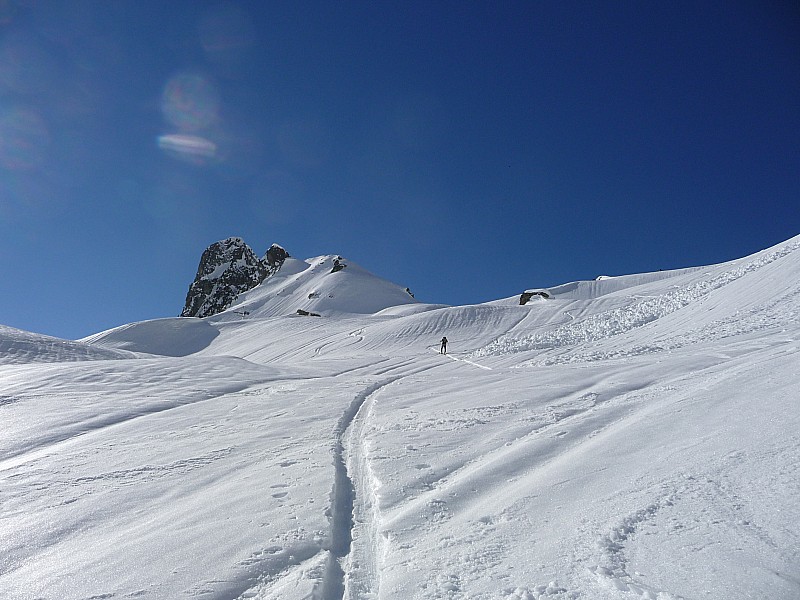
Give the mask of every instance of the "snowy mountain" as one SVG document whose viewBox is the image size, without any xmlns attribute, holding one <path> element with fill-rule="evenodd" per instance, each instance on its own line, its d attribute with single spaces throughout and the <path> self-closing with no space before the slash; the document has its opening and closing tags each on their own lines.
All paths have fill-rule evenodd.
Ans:
<svg viewBox="0 0 800 600">
<path fill-rule="evenodd" d="M 258 258 L 252 250 L 241 238 L 233 237 L 213 243 L 203 252 L 195 279 L 190 286 L 181 316 L 191 316 L 204 317 L 214 315 L 228 308 L 242 292 L 249 290 L 260 284 L 268 277 L 279 271 L 284 261 L 289 255 L 282 247 L 273 244 L 262 259 Z"/>
<path fill-rule="evenodd" d="M 405 290 L 334 254 L 303 261 L 288 257 L 278 271 L 237 296 L 226 310 L 205 318 L 188 317 L 132 323 L 72 343 L 0 327 L 0 520 L 0 598 L 403 599 L 795 599 L 800 591 L 800 236 L 751 256 L 717 265 L 564 284 L 520 304 L 519 296 L 468 307 L 420 304 Z M 440 355 L 438 340 L 447 335 L 451 354 Z"/>
</svg>

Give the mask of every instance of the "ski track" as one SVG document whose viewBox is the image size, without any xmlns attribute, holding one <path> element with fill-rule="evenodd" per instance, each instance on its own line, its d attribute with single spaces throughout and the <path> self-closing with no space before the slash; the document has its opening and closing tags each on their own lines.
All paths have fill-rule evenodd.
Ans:
<svg viewBox="0 0 800 600">
<path fill-rule="evenodd" d="M 437 354 L 440 354 L 454 361 L 464 363 L 485 370 L 493 370 L 492 368 L 484 365 L 479 364 L 467 359 L 457 357 L 451 354 L 442 353 L 434 347 L 430 347 L 431 351 Z"/>
<path fill-rule="evenodd" d="M 354 523 L 355 485 L 347 467 L 345 434 L 369 398 L 380 389 L 402 377 L 398 375 L 378 383 L 372 384 L 356 396 L 340 418 L 334 430 L 335 443 L 333 450 L 333 462 L 335 474 L 330 505 L 330 539 L 325 569 L 319 585 L 314 589 L 313 600 L 343 600 L 346 589 L 346 576 L 344 563 L 351 550 Z"/>
<path fill-rule="evenodd" d="M 378 493 L 380 485 L 370 465 L 369 448 L 365 439 L 377 397 L 384 386 L 370 394 L 351 424 L 346 447 L 348 458 L 347 463 L 356 491 L 353 513 L 352 546 L 347 561 L 347 578 L 345 584 L 345 597 L 354 599 L 378 597 L 380 588 L 380 576 L 381 564 L 389 541 L 381 536 L 381 518 Z"/>
<path fill-rule="evenodd" d="M 423 513 L 432 506 L 442 506 L 448 503 L 441 497 L 470 498 L 464 491 L 474 486 L 476 481 L 482 478 L 491 477 L 498 481 L 514 481 L 544 467 L 568 453 L 562 444 L 575 437 L 563 430 L 566 424 L 578 420 L 582 420 L 581 431 L 589 432 L 571 443 L 576 447 L 599 432 L 597 424 L 607 428 L 626 415 L 630 404 L 642 388 L 631 387 L 620 391 L 612 398 L 601 400 L 594 390 L 596 386 L 579 397 L 586 405 L 574 408 L 575 401 L 570 403 L 573 408 L 553 411 L 553 421 L 535 426 L 527 433 L 491 451 L 487 451 L 433 482 L 430 489 L 394 507 L 385 522 L 387 526 L 402 528 L 404 519 Z M 548 450 L 540 449 L 538 453 L 539 459 L 535 464 L 519 458 L 532 455 L 531 446 L 542 443 L 542 434 L 556 429 Z M 470 501 L 463 501 L 462 511 L 465 515 L 471 510 Z M 500 488 L 495 494 L 501 499 L 507 492 Z M 486 497 L 477 500 L 480 507 L 486 504 Z"/>
<path fill-rule="evenodd" d="M 381 375 L 394 374 L 368 386 L 355 396 L 338 421 L 334 429 L 333 463 L 335 474 L 330 504 L 330 535 L 324 572 L 312 595 L 313 600 L 337 600 L 375 597 L 379 586 L 380 559 L 383 554 L 379 547 L 386 543 L 380 539 L 380 516 L 377 494 L 378 483 L 369 465 L 368 449 L 364 443 L 364 434 L 368 427 L 370 414 L 377 394 L 386 387 L 404 378 L 436 368 L 437 364 L 420 365 L 418 360 L 408 359 L 388 366 L 377 373 Z"/>
<path fill-rule="evenodd" d="M 331 494 L 330 511 L 330 535 L 327 560 L 322 578 L 313 593 L 314 600 L 343 600 L 345 591 L 345 573 L 343 563 L 345 557 L 349 554 L 352 542 L 353 516 L 353 509 L 355 497 L 355 487 L 347 469 L 345 450 L 345 433 L 368 398 L 379 389 L 395 379 L 391 379 L 370 385 L 356 396 L 341 416 L 334 429 L 335 442 L 333 449 L 334 482 Z"/>
</svg>

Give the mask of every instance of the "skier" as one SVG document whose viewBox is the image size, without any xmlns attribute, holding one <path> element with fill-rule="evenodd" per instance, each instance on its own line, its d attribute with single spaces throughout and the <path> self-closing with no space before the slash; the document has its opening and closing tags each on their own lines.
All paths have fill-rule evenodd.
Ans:
<svg viewBox="0 0 800 600">
<path fill-rule="evenodd" d="M 446 337 L 443 337 L 441 341 L 441 346 L 440 353 L 442 354 L 446 354 L 447 352 L 447 343 L 448 341 Z"/>
</svg>

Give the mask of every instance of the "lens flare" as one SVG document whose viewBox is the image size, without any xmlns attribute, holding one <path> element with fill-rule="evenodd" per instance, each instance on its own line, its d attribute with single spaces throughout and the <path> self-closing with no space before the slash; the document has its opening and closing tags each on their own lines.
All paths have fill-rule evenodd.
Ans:
<svg viewBox="0 0 800 600">
<path fill-rule="evenodd" d="M 22 108 L 15 108 L 0 113 L 0 166 L 13 171 L 28 171 L 36 169 L 43 163 L 45 154 L 50 141 L 48 130 L 42 118 L 34 111 Z"/>
<path fill-rule="evenodd" d="M 241 57 L 243 53 L 254 45 L 256 36 L 252 18 L 240 6 L 224 5 L 212 9 L 205 14 L 198 26 L 198 31 L 201 44 L 207 55 L 213 62 L 226 62 Z"/>
<path fill-rule="evenodd" d="M 58 80 L 59 73 L 56 60 L 52 53 L 46 49 L 45 44 L 33 36 L 13 31 L 6 35 L 0 35 L 0 92 L 27 95 L 25 96 L 44 94 L 53 89 L 53 82 Z"/>
<path fill-rule="evenodd" d="M 158 144 L 160 148 L 171 155 L 197 164 L 201 164 L 215 157 L 217 152 L 217 146 L 212 142 L 200 136 L 184 134 L 166 134 L 158 137 Z"/>
<path fill-rule="evenodd" d="M 165 86 L 162 97 L 162 112 L 167 121 L 183 132 L 194 132 L 214 124 L 218 120 L 219 95 L 214 85 L 204 76 L 194 73 L 181 73 L 171 78 Z"/>
</svg>

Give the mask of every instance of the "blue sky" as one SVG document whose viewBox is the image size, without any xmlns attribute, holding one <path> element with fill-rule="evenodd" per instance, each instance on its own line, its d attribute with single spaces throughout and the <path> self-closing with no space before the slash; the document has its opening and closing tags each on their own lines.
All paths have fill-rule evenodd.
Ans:
<svg viewBox="0 0 800 600">
<path fill-rule="evenodd" d="M 73 339 L 128 322 L 179 314 L 203 249 L 216 240 L 240 235 L 261 255 L 275 241 L 299 259 L 336 252 L 413 291 L 422 301 L 455 304 L 482 302 L 572 280 L 715 263 L 747 255 L 800 233 L 800 11 L 792 2 L 340 2 L 64 1 L 0 1 L 0 324 Z"/>
</svg>

